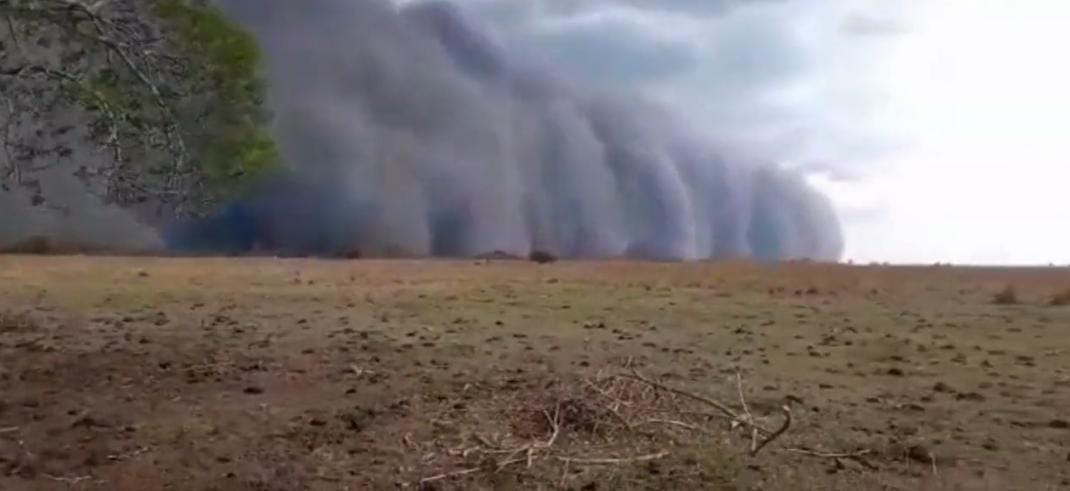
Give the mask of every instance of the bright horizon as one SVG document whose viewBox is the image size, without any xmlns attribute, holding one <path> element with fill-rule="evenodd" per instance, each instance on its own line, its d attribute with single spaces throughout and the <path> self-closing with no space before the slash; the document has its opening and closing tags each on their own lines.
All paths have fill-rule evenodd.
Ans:
<svg viewBox="0 0 1070 491">
<path fill-rule="evenodd" d="M 876 172 L 857 182 L 824 186 L 844 216 L 847 244 L 846 258 L 866 261 L 1025 264 L 1070 264 L 1070 207 L 1063 188 L 1070 183 L 1070 127 L 1065 116 L 1070 113 L 1070 67 L 1057 61 L 1052 49 L 1070 44 L 1070 33 L 1064 28 L 1070 20 L 1070 3 L 1038 0 L 1015 2 L 949 0 L 929 3 L 915 15 L 912 29 L 897 38 L 889 67 L 887 123 L 907 135 L 909 150 L 887 156 L 887 171 Z M 864 217 L 854 220 L 850 213 L 861 213 Z M 877 214 L 866 219 L 865 211 Z"/>
<path fill-rule="evenodd" d="M 1037 265 L 1070 264 L 1070 202 L 1061 188 L 1070 182 L 1070 66 L 1060 62 L 1055 48 L 1070 45 L 1070 3 L 1057 0 L 885 2 L 878 0 L 787 0 L 780 2 L 737 2 L 719 9 L 697 0 L 662 3 L 637 0 L 537 1 L 525 8 L 500 0 L 463 0 L 467 4 L 495 21 L 506 38 L 532 47 L 580 76 L 641 91 L 668 103 L 714 135 L 749 145 L 760 156 L 804 169 L 833 202 L 843 223 L 846 245 L 843 261 L 866 262 Z"/>
</svg>

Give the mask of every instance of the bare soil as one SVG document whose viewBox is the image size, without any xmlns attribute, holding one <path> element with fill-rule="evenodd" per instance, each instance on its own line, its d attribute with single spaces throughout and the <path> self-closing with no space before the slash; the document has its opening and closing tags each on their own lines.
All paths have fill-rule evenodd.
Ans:
<svg viewBox="0 0 1070 491">
<path fill-rule="evenodd" d="M 1022 269 L 854 267 L 799 263 L 783 265 L 493 261 L 354 261 L 0 256 L 0 490 L 22 490 L 583 489 L 822 489 L 1041 490 L 1070 489 L 1070 304 L 1070 269 Z M 633 370 L 669 387 L 718 401 L 741 413 L 740 387 L 756 422 L 771 430 L 783 425 L 785 404 L 793 416 L 790 428 L 753 457 L 748 427 L 701 413 L 713 407 L 624 379 Z M 677 424 L 632 429 L 645 410 L 671 411 Z M 1010 285 L 1015 298 L 994 299 Z"/>
</svg>

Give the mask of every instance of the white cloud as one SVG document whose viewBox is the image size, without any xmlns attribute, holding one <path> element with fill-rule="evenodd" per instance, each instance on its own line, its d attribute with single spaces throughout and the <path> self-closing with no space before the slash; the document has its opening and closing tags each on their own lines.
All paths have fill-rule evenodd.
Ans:
<svg viewBox="0 0 1070 491">
<path fill-rule="evenodd" d="M 644 1 L 640 0 L 463 0 L 493 19 L 511 41 L 533 47 L 579 76 L 636 90 L 674 106 L 697 125 L 763 156 L 816 172 L 815 181 L 832 196 L 845 223 L 849 257 L 862 261 L 1020 263 L 1070 262 L 1070 214 L 1062 188 L 1070 182 L 1070 66 L 1063 62 L 1061 48 L 1070 44 L 1070 2 L 1059 0 L 935 0 L 920 2 L 873 0 Z"/>
</svg>

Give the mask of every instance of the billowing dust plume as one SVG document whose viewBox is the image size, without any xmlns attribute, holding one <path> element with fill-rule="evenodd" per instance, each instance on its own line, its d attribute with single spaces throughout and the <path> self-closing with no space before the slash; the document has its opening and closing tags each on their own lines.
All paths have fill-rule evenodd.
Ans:
<svg viewBox="0 0 1070 491">
<path fill-rule="evenodd" d="M 545 65 L 508 52 L 458 8 L 439 2 L 398 7 L 385 0 L 223 0 L 227 12 L 255 32 L 264 50 L 275 128 L 289 172 L 262 185 L 251 197 L 228 205 L 213 217 L 174 226 L 168 233 L 168 245 L 177 250 L 212 252 L 272 251 L 299 254 L 335 254 L 358 250 L 364 255 L 462 256 L 497 251 L 521 255 L 536 249 L 564 257 L 628 256 L 661 259 L 690 259 L 745 256 L 763 259 L 838 259 L 843 248 L 839 224 L 827 200 L 791 171 L 751 162 L 685 127 L 668 112 L 631 94 L 574 83 Z"/>
</svg>

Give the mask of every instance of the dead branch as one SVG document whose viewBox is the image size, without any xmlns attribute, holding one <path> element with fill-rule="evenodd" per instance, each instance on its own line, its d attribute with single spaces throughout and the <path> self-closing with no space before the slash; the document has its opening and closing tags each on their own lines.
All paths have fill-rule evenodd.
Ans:
<svg viewBox="0 0 1070 491">
<path fill-rule="evenodd" d="M 828 458 L 851 458 L 864 456 L 872 453 L 870 449 L 865 449 L 853 452 L 831 452 L 817 451 L 804 448 L 794 447 L 782 449 L 787 452 L 795 453 L 817 457 Z"/>
<path fill-rule="evenodd" d="M 116 41 L 106 28 L 112 24 L 97 14 L 97 10 L 108 2 L 104 1 L 98 2 L 93 8 L 78 0 L 62 0 L 67 4 L 77 8 L 83 12 L 91 19 L 98 33 L 95 38 L 114 53 L 142 84 L 148 88 L 159 110 L 166 120 L 165 136 L 171 149 L 175 151 L 172 170 L 177 173 L 185 165 L 186 147 L 183 137 L 178 130 L 178 123 L 170 107 L 164 100 L 159 86 L 134 62 L 133 56 L 127 50 L 125 45 Z M 147 56 L 148 52 L 143 51 Z"/>
<path fill-rule="evenodd" d="M 2 148 L 8 168 L 8 171 L 4 178 L 13 175 L 15 184 L 21 184 L 22 178 L 19 165 L 11 151 L 11 134 L 14 124 L 16 115 L 14 104 L 10 96 L 5 93 L 4 97 L 6 112 L 6 116 L 3 130 L 0 134 Z"/>
<path fill-rule="evenodd" d="M 766 446 L 778 438 L 791 428 L 792 420 L 792 412 L 789 404 L 784 404 L 781 409 L 785 417 L 784 421 L 780 428 L 779 428 L 759 443 L 750 453 L 753 456 Z"/>
<path fill-rule="evenodd" d="M 740 369 L 737 366 L 736 373 L 737 389 L 740 403 L 744 413 L 747 422 L 751 424 L 751 450 L 752 455 L 756 453 L 758 448 L 758 429 L 753 424 L 755 421 L 750 411 L 744 395 L 742 376 Z"/>
<path fill-rule="evenodd" d="M 118 462 L 128 460 L 139 456 L 151 450 L 150 447 L 140 447 L 132 451 L 120 454 L 111 454 L 107 456 L 108 460 L 114 462 Z"/>
<path fill-rule="evenodd" d="M 435 475 L 423 478 L 418 482 L 422 486 L 434 482 L 446 479 L 460 477 L 478 472 L 484 469 L 478 467 L 472 467 L 474 468 L 469 468 Z"/>
<path fill-rule="evenodd" d="M 716 438 L 720 433 L 708 426 L 711 421 L 731 419 L 733 429 L 745 429 L 750 441 L 748 455 L 755 456 L 784 436 L 793 426 L 792 397 L 787 397 L 780 408 L 784 419 L 775 430 L 767 430 L 760 425 L 747 400 L 741 371 L 736 372 L 736 389 L 741 410 L 737 410 L 712 398 L 673 387 L 647 377 L 631 366 L 628 373 L 601 376 L 595 379 L 583 379 L 579 381 L 588 389 L 589 396 L 605 404 L 604 418 L 617 418 L 626 429 L 633 430 L 645 425 L 665 425 L 685 430 L 689 434 Z M 523 463 L 530 469 L 536 461 L 548 461 L 560 463 L 563 469 L 559 469 L 561 486 L 568 481 L 570 466 L 597 465 L 618 465 L 656 460 L 667 457 L 671 452 L 665 450 L 643 455 L 611 457 L 584 457 L 564 455 L 553 450 L 563 430 L 562 406 L 559 402 L 552 410 L 543 410 L 542 414 L 549 426 L 547 437 L 519 446 L 492 443 L 476 434 L 477 446 L 448 453 L 467 459 L 471 453 L 493 456 L 493 460 L 420 479 L 420 484 L 485 472 L 500 472 L 510 466 Z M 837 453 L 800 448 L 793 448 L 786 451 L 824 458 L 841 459 L 854 459 L 868 467 L 873 467 L 862 458 L 868 451 Z M 669 393 L 669 397 L 660 397 L 659 392 Z M 710 412 L 706 407 L 715 408 L 716 412 Z M 680 404 L 688 400 L 692 404 Z M 703 438 L 708 442 L 714 438 Z"/>
<path fill-rule="evenodd" d="M 107 59 L 105 68 L 128 76 L 135 88 L 142 87 L 147 107 L 155 109 L 150 122 L 134 121 L 115 103 L 87 82 L 98 72 L 96 65 L 71 65 L 69 69 L 76 72 L 62 79 L 76 83 L 79 90 L 97 110 L 95 116 L 99 118 L 101 146 L 111 150 L 112 162 L 101 169 L 80 171 L 83 179 L 94 177 L 104 179 L 106 200 L 126 203 L 151 197 L 180 209 L 197 191 L 192 187 L 183 188 L 183 179 L 195 172 L 190 165 L 187 146 L 176 108 L 166 98 L 168 79 L 182 76 L 175 64 L 162 61 L 169 55 L 163 44 L 167 38 L 157 32 L 157 26 L 144 16 L 130 15 L 125 4 L 112 9 L 117 2 L 109 0 L 40 0 L 33 2 L 0 5 L 0 9 L 16 42 L 20 31 L 31 34 L 43 27 L 53 27 L 64 31 L 64 40 L 81 43 L 70 47 L 86 57 L 97 56 Z M 135 151 L 160 150 L 166 160 L 159 179 L 151 184 L 136 182 L 141 176 L 132 176 L 126 166 L 124 148 Z M 10 149 L 6 149 L 8 163 L 4 179 L 14 177 L 17 183 L 32 166 L 14 165 Z M 126 121 L 137 126 L 142 141 L 129 142 L 120 131 Z M 0 75 L 17 76 L 26 75 L 25 67 L 6 67 L 0 67 Z M 31 148 L 30 155 L 43 155 L 37 149 Z M 52 70 L 43 74 L 54 76 L 59 70 Z M 10 141 L 11 135 L 4 131 L 1 135 Z M 11 87 L 0 88 L 0 92 L 9 92 Z"/>
<path fill-rule="evenodd" d="M 48 474 L 44 474 L 44 477 L 56 481 L 65 483 L 72 486 L 81 482 L 91 479 L 91 476 L 87 475 L 83 476 L 71 477 L 55 476 Z"/>
<path fill-rule="evenodd" d="M 746 420 L 726 405 L 712 399 L 696 394 L 669 386 L 643 376 L 637 370 L 633 369 L 631 373 L 622 375 L 624 377 L 635 379 L 656 388 L 691 399 L 717 409 L 719 413 L 729 420 L 742 424 L 745 426 L 756 429 L 760 432 L 769 435 L 771 432 L 755 422 Z"/>
<path fill-rule="evenodd" d="M 679 427 L 700 433 L 709 436 L 713 436 L 714 434 L 708 430 L 697 425 L 676 420 L 663 419 L 657 418 L 652 418 L 647 420 L 640 424 L 662 424 Z"/>
<path fill-rule="evenodd" d="M 667 451 L 662 451 L 655 453 L 633 457 L 611 458 L 585 458 L 563 457 L 556 457 L 557 460 L 567 463 L 590 465 L 613 465 L 629 463 L 642 462 L 660 459 L 667 456 L 671 453 Z"/>
<path fill-rule="evenodd" d="M 583 379 L 583 382 L 596 393 L 610 401 L 612 405 L 606 407 L 610 414 L 629 431 L 634 431 L 634 425 L 621 415 L 619 411 L 619 405 L 627 405 L 627 402 L 622 400 L 608 392 L 600 388 L 588 379 Z"/>
</svg>

